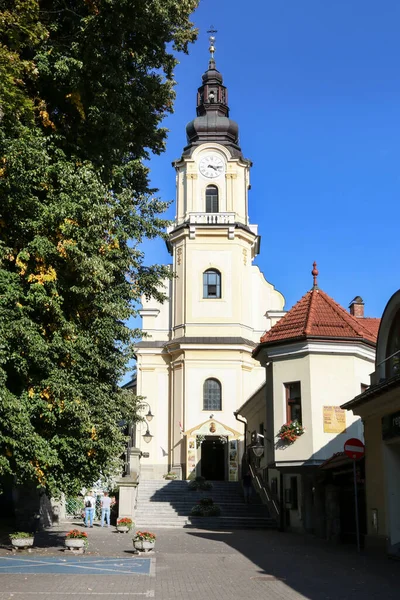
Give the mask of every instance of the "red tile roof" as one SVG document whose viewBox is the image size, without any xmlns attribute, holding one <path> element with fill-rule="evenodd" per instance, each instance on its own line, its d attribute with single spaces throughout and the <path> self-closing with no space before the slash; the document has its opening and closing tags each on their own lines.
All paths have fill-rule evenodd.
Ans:
<svg viewBox="0 0 400 600">
<path fill-rule="evenodd" d="M 381 319 L 380 318 L 376 318 L 366 317 L 367 318 L 362 318 L 361 320 L 365 328 L 366 327 L 377 339 Z"/>
<path fill-rule="evenodd" d="M 327 338 L 364 340 L 375 345 L 380 319 L 358 318 L 351 315 L 324 292 L 316 287 L 302 297 L 300 301 L 290 309 L 283 318 L 278 321 L 272 328 L 261 337 L 260 342 L 263 344 L 280 342 L 304 338 Z"/>
</svg>

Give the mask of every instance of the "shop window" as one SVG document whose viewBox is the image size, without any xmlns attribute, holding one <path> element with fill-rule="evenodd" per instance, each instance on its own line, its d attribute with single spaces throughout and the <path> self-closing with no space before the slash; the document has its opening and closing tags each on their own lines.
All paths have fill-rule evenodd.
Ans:
<svg viewBox="0 0 400 600">
<path fill-rule="evenodd" d="M 301 390 L 301 385 L 299 381 L 293 382 L 284 384 L 285 388 L 286 410 L 286 416 L 287 422 L 292 421 L 297 421 L 302 424 Z"/>
<path fill-rule="evenodd" d="M 221 383 L 216 379 L 211 378 L 204 381 L 203 392 L 203 410 L 207 410 L 218 411 L 222 410 L 222 404 Z"/>
<path fill-rule="evenodd" d="M 218 189 L 215 185 L 211 185 L 206 187 L 206 213 L 218 213 L 219 211 Z"/>
<path fill-rule="evenodd" d="M 203 298 L 221 298 L 221 274 L 216 270 L 208 270 L 203 273 Z"/>
</svg>

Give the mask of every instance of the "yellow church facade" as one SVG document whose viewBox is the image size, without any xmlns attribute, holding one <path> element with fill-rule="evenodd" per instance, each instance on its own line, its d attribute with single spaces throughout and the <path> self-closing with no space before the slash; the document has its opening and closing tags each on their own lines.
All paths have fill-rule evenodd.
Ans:
<svg viewBox="0 0 400 600">
<path fill-rule="evenodd" d="M 135 445 L 144 453 L 141 463 L 141 479 L 159 479 L 170 470 L 183 479 L 201 475 L 208 479 L 237 481 L 243 445 L 243 425 L 236 420 L 234 412 L 265 382 L 265 370 L 251 355 L 261 336 L 283 316 L 284 298 L 265 278 L 253 261 L 259 251 L 260 243 L 257 226 L 249 222 L 250 161 L 244 158 L 238 142 L 238 125 L 229 118 L 227 91 L 215 63 L 211 46 L 211 58 L 197 95 L 197 116 L 187 127 L 187 144 L 180 159 L 174 162 L 176 177 L 176 218 L 168 233 L 168 246 L 172 259 L 173 278 L 166 284 L 168 300 L 162 304 L 144 298 L 141 311 L 142 327 L 146 335 L 136 348 L 137 366 L 136 393 L 144 398 L 155 416 L 150 423 L 139 423 L 136 427 Z M 150 435 L 143 439 L 148 428 Z"/>
</svg>

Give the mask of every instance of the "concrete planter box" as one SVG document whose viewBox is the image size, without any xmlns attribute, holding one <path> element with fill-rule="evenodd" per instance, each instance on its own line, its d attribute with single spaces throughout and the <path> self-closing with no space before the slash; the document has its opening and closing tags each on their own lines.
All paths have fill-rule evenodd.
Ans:
<svg viewBox="0 0 400 600">
<path fill-rule="evenodd" d="M 139 540 L 134 540 L 133 543 L 136 550 L 144 552 L 148 552 L 154 549 L 155 543 L 155 541 Z"/>
<path fill-rule="evenodd" d="M 27 538 L 17 538 L 11 539 L 11 543 L 14 548 L 21 549 L 31 548 L 33 545 L 34 541 L 34 537 L 31 537 Z"/>
<path fill-rule="evenodd" d="M 84 552 L 85 548 L 85 541 L 84 539 L 76 538 L 67 538 L 69 539 L 65 539 L 65 547 L 70 550 L 78 550 Z"/>
<path fill-rule="evenodd" d="M 118 532 L 123 533 L 129 533 L 127 532 L 131 529 L 127 526 L 123 526 L 117 525 L 116 528 Z"/>
</svg>

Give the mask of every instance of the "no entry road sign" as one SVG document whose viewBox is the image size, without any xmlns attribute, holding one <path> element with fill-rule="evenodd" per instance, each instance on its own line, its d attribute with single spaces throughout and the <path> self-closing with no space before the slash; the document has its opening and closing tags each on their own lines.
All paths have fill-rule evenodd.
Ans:
<svg viewBox="0 0 400 600">
<path fill-rule="evenodd" d="M 345 442 L 344 447 L 344 451 L 348 457 L 354 460 L 360 459 L 364 456 L 365 452 L 365 447 L 362 441 L 356 438 L 351 438 Z"/>
</svg>

